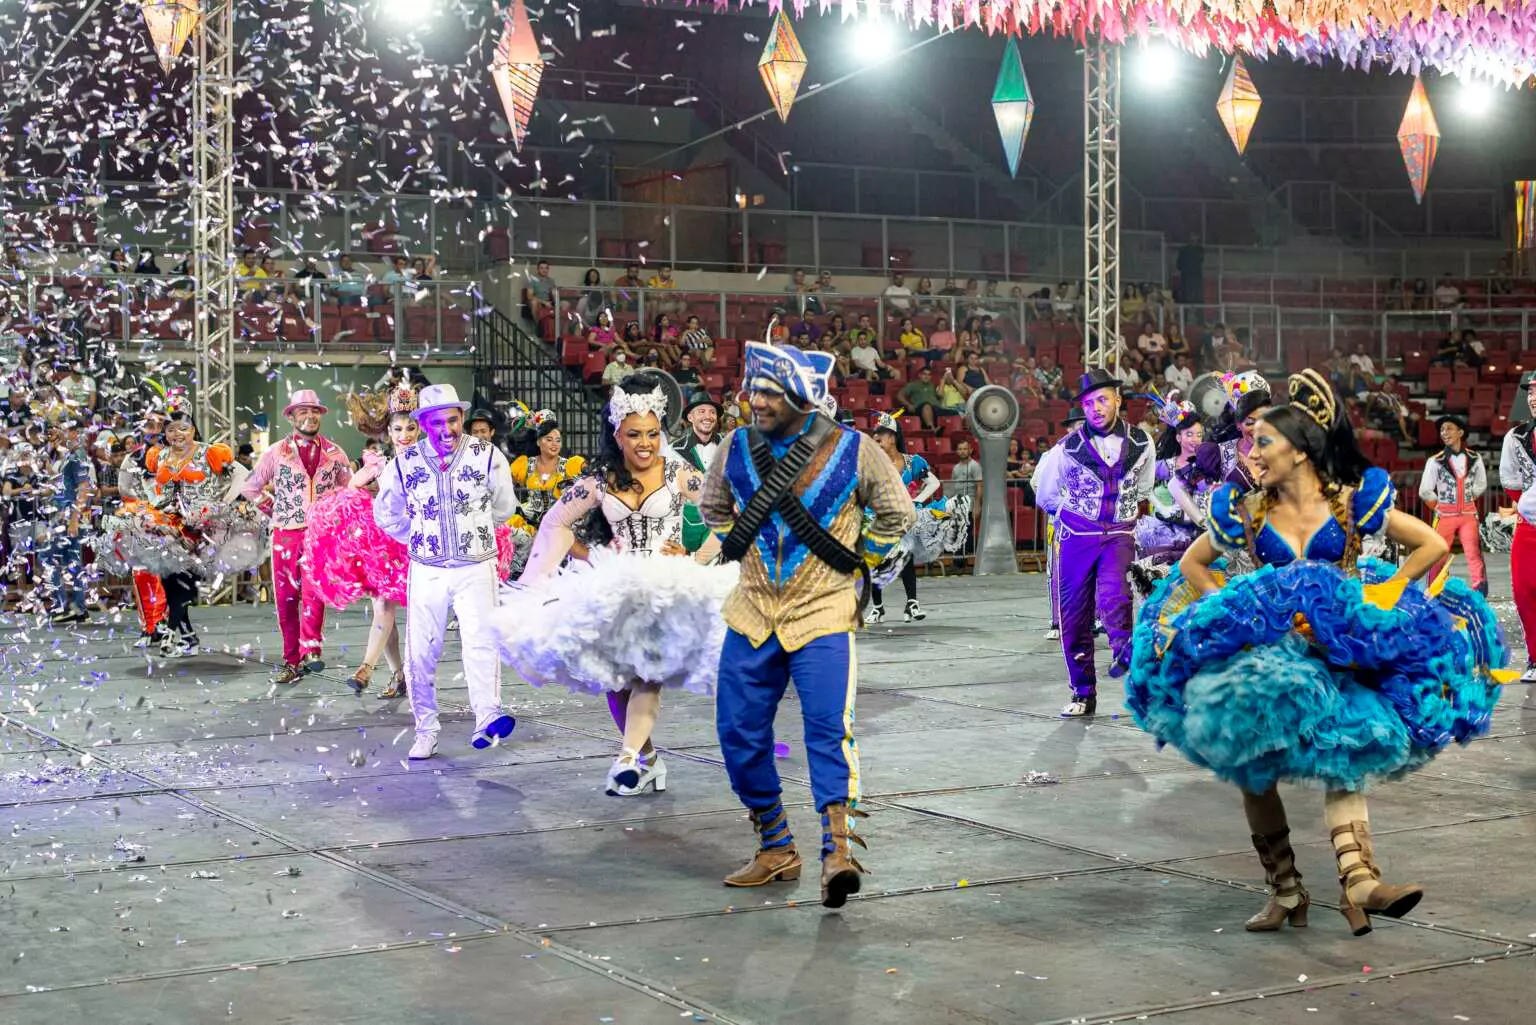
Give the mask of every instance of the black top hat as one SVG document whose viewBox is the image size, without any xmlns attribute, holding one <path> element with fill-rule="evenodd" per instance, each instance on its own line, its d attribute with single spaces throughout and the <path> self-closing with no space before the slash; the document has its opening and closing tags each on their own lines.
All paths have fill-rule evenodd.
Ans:
<svg viewBox="0 0 1536 1025">
<path fill-rule="evenodd" d="M 1467 422 L 1463 417 L 1453 414 L 1446 414 L 1437 418 L 1435 422 L 1437 430 L 1446 423 L 1450 423 L 1455 424 L 1465 435 L 1469 430 Z"/>
<path fill-rule="evenodd" d="M 703 392 L 697 392 L 684 407 L 680 417 L 685 420 L 693 410 L 702 406 L 710 406 L 714 408 L 718 416 L 723 416 L 723 406 L 708 394 Z"/>
<path fill-rule="evenodd" d="M 1123 383 L 1106 369 L 1101 367 L 1092 367 L 1082 374 L 1080 380 L 1080 390 L 1073 402 L 1079 402 L 1085 397 L 1095 391 L 1107 388 L 1119 389 Z"/>
<path fill-rule="evenodd" d="M 490 411 L 483 409 L 474 409 L 469 415 L 465 422 L 466 427 L 471 424 L 478 421 L 483 421 L 495 427 L 496 421 L 494 416 Z"/>
<path fill-rule="evenodd" d="M 1536 370 L 1528 370 L 1522 376 L 1520 382 L 1520 387 L 1525 388 L 1536 382 Z"/>
<path fill-rule="evenodd" d="M 1069 427 L 1085 421 L 1086 417 L 1080 405 L 1073 405 L 1065 418 L 1062 422 L 1062 426 Z"/>
</svg>

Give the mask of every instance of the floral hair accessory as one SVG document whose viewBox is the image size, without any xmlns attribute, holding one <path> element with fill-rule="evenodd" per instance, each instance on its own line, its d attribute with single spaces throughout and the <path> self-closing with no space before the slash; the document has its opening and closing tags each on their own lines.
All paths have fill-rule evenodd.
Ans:
<svg viewBox="0 0 1536 1025">
<path fill-rule="evenodd" d="M 631 393 L 616 389 L 609 403 L 608 417 L 611 427 L 617 430 L 627 416 L 651 413 L 664 423 L 667 405 L 667 400 L 662 387 L 658 385 L 649 392 L 641 393 Z"/>
<path fill-rule="evenodd" d="M 890 412 L 877 412 L 874 431 L 886 431 L 899 434 L 899 418 L 905 410 L 897 410 Z"/>
<path fill-rule="evenodd" d="M 1223 374 L 1221 380 L 1226 393 L 1229 406 L 1235 409 L 1242 398 L 1248 394 L 1255 392 L 1269 394 L 1271 390 L 1267 381 L 1257 371 L 1249 370 L 1234 374 Z"/>
</svg>

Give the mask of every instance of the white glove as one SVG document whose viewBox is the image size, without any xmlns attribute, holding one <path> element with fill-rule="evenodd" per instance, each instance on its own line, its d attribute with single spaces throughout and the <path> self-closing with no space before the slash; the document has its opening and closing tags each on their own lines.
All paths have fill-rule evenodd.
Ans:
<svg viewBox="0 0 1536 1025">
<path fill-rule="evenodd" d="M 1536 526 L 1536 488 L 1532 488 L 1523 492 L 1516 506 L 1518 514 L 1529 524 Z"/>
</svg>

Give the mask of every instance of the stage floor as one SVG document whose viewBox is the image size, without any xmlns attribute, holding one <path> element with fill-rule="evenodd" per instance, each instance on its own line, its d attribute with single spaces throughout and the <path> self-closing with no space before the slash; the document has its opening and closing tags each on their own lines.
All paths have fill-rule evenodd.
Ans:
<svg viewBox="0 0 1536 1025">
<path fill-rule="evenodd" d="M 922 580 L 927 621 L 879 627 L 861 634 L 858 736 L 865 777 L 867 891 L 838 913 L 820 908 L 814 861 L 799 883 L 741 892 L 719 882 L 753 852 L 753 835 L 724 778 L 709 701 L 684 694 L 666 705 L 657 737 L 671 767 L 668 793 L 623 801 L 601 791 L 617 743 L 604 704 L 509 682 L 505 693 L 520 722 L 508 745 L 474 753 L 454 645 L 444 665 L 442 755 L 428 764 L 406 763 L 411 727 L 406 705 L 354 697 L 343 686 L 367 628 L 361 609 L 329 619 L 331 670 L 278 695 L 268 684 L 276 628 L 270 608 L 194 609 L 204 642 L 232 650 L 154 668 L 105 627 L 63 633 L 5 622 L 3 701 L 10 725 L 0 733 L 0 1020 L 9 1025 L 396 1022 L 658 1025 L 694 1020 L 765 1025 L 1097 1022 L 1149 1016 L 1178 1025 L 1248 1022 L 1525 1022 L 1536 961 L 1536 708 L 1527 685 L 1508 688 L 1492 735 L 1373 795 L 1378 854 L 1391 880 L 1422 882 L 1429 894 L 1412 917 L 1353 939 L 1330 902 L 1338 896 L 1318 793 L 1287 790 L 1300 866 L 1318 904 L 1309 929 L 1250 936 L 1241 923 L 1261 906 L 1262 872 L 1251 850 L 1237 794 L 1172 753 L 1160 753 L 1125 715 L 1101 714 L 1090 726 L 1053 717 L 1066 698 L 1063 658 L 1049 640 L 1042 578 Z M 804 852 L 819 846 L 793 698 L 781 710 L 786 804 Z M 1506 578 L 1494 590 L 1509 609 Z"/>
</svg>

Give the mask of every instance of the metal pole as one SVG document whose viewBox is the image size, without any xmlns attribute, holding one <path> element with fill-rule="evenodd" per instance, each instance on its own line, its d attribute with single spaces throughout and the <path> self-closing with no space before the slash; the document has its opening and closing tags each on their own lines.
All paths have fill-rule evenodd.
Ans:
<svg viewBox="0 0 1536 1025">
<path fill-rule="evenodd" d="M 1099 40 L 1084 48 L 1085 135 L 1083 186 L 1084 208 L 1084 366 L 1104 366 L 1112 356 L 1118 371 L 1119 301 L 1121 264 L 1119 142 L 1120 112 L 1120 50 Z"/>
<path fill-rule="evenodd" d="M 207 9 L 197 32 L 197 70 L 192 83 L 192 191 L 190 208 L 195 281 L 193 330 L 197 372 L 196 405 L 206 441 L 234 444 L 234 372 L 233 331 L 236 285 L 233 263 L 235 211 L 233 189 L 233 109 L 235 78 L 234 1 L 224 0 Z"/>
</svg>

